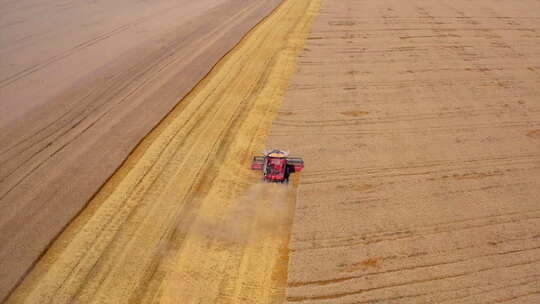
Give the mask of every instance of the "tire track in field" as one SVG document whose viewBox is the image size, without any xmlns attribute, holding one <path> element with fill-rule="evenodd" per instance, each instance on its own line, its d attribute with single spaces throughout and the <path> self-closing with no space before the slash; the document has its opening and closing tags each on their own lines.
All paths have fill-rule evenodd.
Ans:
<svg viewBox="0 0 540 304">
<path fill-rule="evenodd" d="M 10 298 L 7 303 L 90 303 L 117 302 L 212 303 L 219 302 L 234 303 L 249 299 L 250 303 L 281 303 L 285 296 L 288 243 L 291 216 L 294 205 L 295 188 L 281 185 L 256 185 L 260 175 L 249 170 L 251 157 L 263 149 L 267 131 L 280 105 L 281 96 L 293 71 L 297 53 L 301 48 L 312 19 L 318 8 L 318 1 L 289 1 L 284 2 L 268 17 L 250 32 L 197 86 L 137 148 L 123 166 L 100 191 L 82 214 L 67 228 Z M 232 236 L 243 235 L 240 239 L 228 239 L 232 227 Z M 275 224 L 283 230 L 268 229 Z M 250 189 L 256 193 L 250 197 Z"/>
</svg>

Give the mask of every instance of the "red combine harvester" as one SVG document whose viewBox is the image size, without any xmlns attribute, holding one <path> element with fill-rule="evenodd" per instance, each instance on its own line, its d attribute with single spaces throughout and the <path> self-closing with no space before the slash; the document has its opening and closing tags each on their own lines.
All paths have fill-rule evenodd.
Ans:
<svg viewBox="0 0 540 304">
<path fill-rule="evenodd" d="M 251 165 L 252 170 L 263 170 L 263 180 L 269 182 L 274 182 L 287 183 L 289 179 L 289 175 L 292 173 L 299 172 L 304 168 L 304 161 L 300 158 L 296 158 L 288 157 L 288 153 L 280 150 L 275 149 L 269 152 L 265 151 L 264 156 L 255 156 Z"/>
</svg>

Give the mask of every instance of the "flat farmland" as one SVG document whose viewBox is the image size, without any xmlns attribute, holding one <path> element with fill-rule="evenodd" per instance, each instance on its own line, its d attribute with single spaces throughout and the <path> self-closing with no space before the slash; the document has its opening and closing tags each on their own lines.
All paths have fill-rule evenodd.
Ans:
<svg viewBox="0 0 540 304">
<path fill-rule="evenodd" d="M 540 303 L 540 3 L 536 1 L 338 1 L 325 0 L 297 62 L 297 72 L 292 79 L 279 114 L 273 124 L 269 138 L 270 146 L 284 147 L 304 157 L 307 166 L 300 179 L 291 240 L 289 246 L 288 303 Z"/>
<path fill-rule="evenodd" d="M 154 128 L 165 116 L 251 28 L 276 8 L 280 1 L 207 0 L 197 1 L 173 1 L 169 0 L 147 1 L 116 0 L 112 1 L 16 1 L 2 0 L 0 4 L 0 263 L 0 301 L 18 283 L 53 240 L 81 210 L 148 132 Z"/>
<path fill-rule="evenodd" d="M 60 93 L 38 89 L 46 86 L 34 78 L 56 60 L 18 70 L 18 54 L 1 42 L 9 60 L 1 62 L 5 76 L 2 104 L 0 140 L 8 145 L 0 152 L 2 173 L 0 207 L 0 269 L 9 269 L 0 282 L 9 303 L 478 303 L 540 303 L 540 1 L 325 0 L 160 2 L 157 6 L 131 1 L 130 13 L 120 13 L 129 1 L 112 1 L 103 21 L 132 20 L 135 25 L 104 39 L 114 56 L 102 55 L 110 63 L 96 68 L 80 80 L 48 70 Z M 260 183 L 260 172 L 250 170 L 251 158 L 266 148 L 280 148 L 304 159 L 306 167 L 287 184 Z M 17 25 L 17 7 L 30 12 L 45 6 L 5 1 L 6 28 Z M 68 58 L 96 58 L 78 50 L 59 59 L 74 76 L 89 63 L 70 66 Z M 69 30 L 68 41 L 98 23 L 74 22 L 82 27 Z M 37 28 L 39 18 L 27 20 L 29 28 Z M 66 3 L 54 5 L 55 9 L 73 9 Z M 77 5 L 74 11 L 89 11 Z"/>
<path fill-rule="evenodd" d="M 284 303 L 287 288 L 288 243 L 298 179 L 289 184 L 261 184 L 259 173 L 250 170 L 251 157 L 263 150 L 268 130 L 281 104 L 281 97 L 294 70 L 294 64 L 318 7 L 318 1 L 284 1 L 244 37 L 143 140 L 82 211 L 56 239 L 8 299 L 8 303 Z"/>
</svg>

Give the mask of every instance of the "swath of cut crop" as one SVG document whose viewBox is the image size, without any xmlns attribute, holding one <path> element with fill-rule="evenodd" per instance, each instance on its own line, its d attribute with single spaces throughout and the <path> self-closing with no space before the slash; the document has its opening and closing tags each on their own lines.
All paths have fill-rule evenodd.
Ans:
<svg viewBox="0 0 540 304">
<path fill-rule="evenodd" d="M 203 303 L 247 299 L 256 303 L 282 303 L 285 295 L 287 251 L 288 240 L 296 193 L 292 185 L 272 184 L 256 184 L 247 189 L 246 193 L 230 205 L 220 217 L 210 217 L 208 213 L 201 212 L 192 227 L 187 240 L 183 241 L 184 250 L 167 252 L 167 264 L 163 265 L 167 273 L 160 290 L 161 294 L 160 298 L 162 303 L 189 303 L 202 301 Z M 212 295 L 215 288 L 220 289 L 217 297 Z M 273 282 L 271 288 L 260 283 Z M 232 258 L 236 255 L 241 256 L 240 260 Z M 216 275 L 221 269 L 222 275 Z"/>
</svg>

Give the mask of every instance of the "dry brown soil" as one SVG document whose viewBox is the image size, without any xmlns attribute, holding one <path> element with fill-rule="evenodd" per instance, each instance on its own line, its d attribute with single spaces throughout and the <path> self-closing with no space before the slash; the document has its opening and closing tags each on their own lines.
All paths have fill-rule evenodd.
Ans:
<svg viewBox="0 0 540 304">
<path fill-rule="evenodd" d="M 233 46 L 258 22 L 279 4 L 280 0 L 222 0 L 94 1 L 78 0 L 72 1 L 0 0 L 0 270 L 0 300 L 4 298 L 50 242 L 81 209 L 136 145 L 209 70 Z"/>
<path fill-rule="evenodd" d="M 320 13 L 314 22 L 279 114 L 271 129 L 269 144 L 291 150 L 305 159 L 306 167 L 300 178 L 290 249 L 288 281 L 288 303 L 540 303 L 540 1 L 432 1 L 426 0 L 390 1 L 323 0 Z"/>
</svg>

